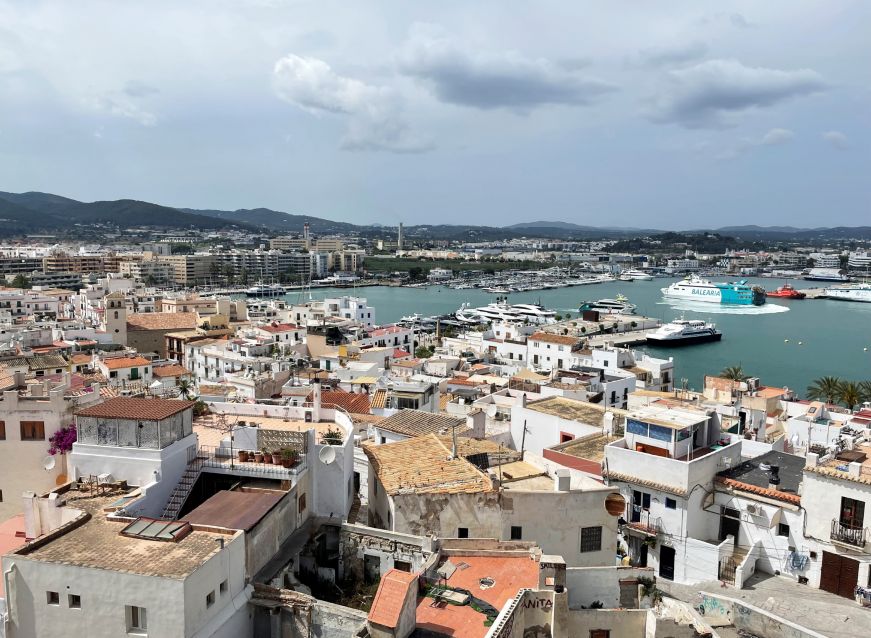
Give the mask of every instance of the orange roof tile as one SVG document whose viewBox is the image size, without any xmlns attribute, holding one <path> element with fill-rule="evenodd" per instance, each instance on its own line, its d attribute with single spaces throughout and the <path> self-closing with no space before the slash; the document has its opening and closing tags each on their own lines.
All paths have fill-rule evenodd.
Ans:
<svg viewBox="0 0 871 638">
<path fill-rule="evenodd" d="M 153 376 L 161 378 L 174 377 L 186 375 L 190 375 L 190 371 L 186 369 L 183 365 L 177 364 L 171 364 L 167 365 L 155 366 L 152 371 Z"/>
<path fill-rule="evenodd" d="M 92 356 L 88 354 L 73 354 L 70 359 L 70 363 L 77 365 L 86 364 L 92 362 Z"/>
<path fill-rule="evenodd" d="M 368 621 L 389 628 L 394 628 L 398 626 L 404 602 L 410 589 L 416 586 L 417 578 L 415 574 L 392 569 L 383 576 L 372 604 L 368 617 Z"/>
<path fill-rule="evenodd" d="M 291 324 L 276 323 L 272 323 L 272 324 L 257 326 L 258 329 L 265 331 L 272 334 L 301 330 L 298 326 Z"/>
<path fill-rule="evenodd" d="M 565 335 L 560 335 L 544 332 L 536 332 L 527 339 L 531 341 L 539 341 L 553 343 L 563 345 L 574 345 L 580 341 L 579 338 Z"/>
<path fill-rule="evenodd" d="M 361 393 L 351 393 L 340 389 L 338 390 L 323 391 L 321 395 L 321 403 L 326 407 L 330 407 L 337 406 L 347 412 L 352 413 L 368 414 L 370 411 L 370 404 L 368 395 Z M 307 401 L 312 401 L 312 395 L 308 394 Z"/>
<path fill-rule="evenodd" d="M 802 498 L 798 495 L 768 488 L 764 488 L 754 485 L 733 479 L 724 477 L 716 477 L 717 482 L 721 483 L 739 490 L 778 500 L 780 500 L 796 504 L 800 504 Z"/>
<path fill-rule="evenodd" d="M 195 401 L 188 401 L 152 398 L 148 399 L 138 398 L 119 397 L 109 399 L 97 405 L 89 407 L 77 412 L 77 416 L 105 418 L 155 420 L 162 420 L 193 407 Z"/>
<path fill-rule="evenodd" d="M 164 312 L 155 312 L 153 313 L 135 313 L 128 316 L 127 321 L 127 331 L 169 330 L 173 330 L 192 329 L 196 327 L 197 321 L 197 313 L 193 312 L 168 313 Z"/>
<path fill-rule="evenodd" d="M 143 357 L 134 356 L 132 357 L 118 357 L 108 358 L 102 361 L 103 365 L 104 365 L 111 370 L 125 368 L 150 365 L 151 361 Z"/>
</svg>

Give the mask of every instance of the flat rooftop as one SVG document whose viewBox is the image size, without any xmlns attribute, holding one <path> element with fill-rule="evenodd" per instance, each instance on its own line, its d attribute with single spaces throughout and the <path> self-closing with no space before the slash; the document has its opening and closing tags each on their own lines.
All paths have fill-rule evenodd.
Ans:
<svg viewBox="0 0 871 638">
<path fill-rule="evenodd" d="M 586 437 L 575 439 L 568 444 L 558 449 L 558 451 L 578 458 L 595 462 L 601 462 L 605 456 L 605 446 L 623 437 L 604 434 L 595 434 Z"/>
<path fill-rule="evenodd" d="M 452 555 L 447 559 L 457 568 L 445 582 L 449 587 L 468 590 L 476 598 L 483 600 L 499 610 L 523 588 L 537 588 L 539 580 L 539 562 L 528 556 L 486 557 L 480 556 Z M 490 629 L 485 624 L 487 617 L 482 613 L 476 611 L 469 605 L 448 605 L 432 606 L 433 598 L 423 596 L 418 603 L 416 615 L 418 629 L 426 630 L 448 636 L 467 638 L 483 638 Z M 487 581 L 482 586 L 482 579 L 492 579 L 492 585 Z"/>
<path fill-rule="evenodd" d="M 617 415 L 624 415 L 628 413 L 618 409 L 608 409 L 597 404 L 561 397 L 550 397 L 527 403 L 527 409 L 569 420 L 577 421 L 600 427 L 605 413 L 609 411 Z"/>
<path fill-rule="evenodd" d="M 227 428 L 234 423 L 238 425 L 242 421 L 250 425 L 256 425 L 262 429 L 282 431 L 303 432 L 313 429 L 317 431 L 319 441 L 323 434 L 330 430 L 335 431 L 338 426 L 332 422 L 323 422 L 317 423 L 294 419 L 242 415 L 235 419 L 235 415 L 227 415 L 225 427 L 218 415 L 208 414 L 195 419 L 193 425 L 193 431 L 197 434 L 200 445 L 216 447 L 220 445 L 221 440 L 231 435 Z M 342 432 L 342 428 L 337 428 Z"/>
<path fill-rule="evenodd" d="M 800 501 L 799 490 L 802 480 L 805 461 L 803 457 L 772 450 L 758 457 L 744 461 L 740 464 L 717 474 L 718 482 L 726 484 L 733 488 L 783 500 Z M 777 466 L 780 480 L 779 489 L 769 489 L 772 466 Z"/>
<path fill-rule="evenodd" d="M 91 514 L 88 520 L 40 546 L 37 542 L 23 547 L 13 553 L 30 560 L 182 580 L 196 570 L 220 550 L 219 539 L 229 540 L 232 535 L 195 530 L 176 543 L 123 536 L 119 533 L 132 521 L 109 521 L 106 514 L 125 494 L 120 491 L 104 496 L 96 496 L 72 489 L 64 494 L 68 506 Z"/>
<path fill-rule="evenodd" d="M 287 493 L 276 490 L 245 489 L 243 490 L 223 490 L 218 492 L 182 518 L 186 521 L 194 525 L 214 526 L 247 531 L 252 529 L 272 510 Z"/>
<path fill-rule="evenodd" d="M 673 407 L 653 404 L 635 410 L 627 416 L 630 418 L 649 423 L 677 429 L 682 429 L 708 420 L 707 414 L 701 411 L 692 410 L 687 408 L 678 409 Z"/>
<path fill-rule="evenodd" d="M 822 462 L 816 466 L 807 466 L 805 470 L 834 478 L 839 478 L 871 485 L 871 444 L 865 443 L 851 450 L 844 450 L 835 457 Z M 851 462 L 860 462 L 859 475 L 849 473 L 849 466 Z"/>
</svg>

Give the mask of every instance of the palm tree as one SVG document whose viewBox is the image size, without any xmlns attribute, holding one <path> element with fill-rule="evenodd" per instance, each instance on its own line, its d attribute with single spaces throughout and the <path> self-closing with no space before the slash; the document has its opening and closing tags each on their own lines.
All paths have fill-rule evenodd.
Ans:
<svg viewBox="0 0 871 638">
<path fill-rule="evenodd" d="M 749 375 L 745 373 L 741 364 L 736 366 L 729 366 L 723 369 L 720 374 L 720 377 L 735 381 L 744 381 L 748 379 Z"/>
<path fill-rule="evenodd" d="M 193 387 L 191 383 L 188 379 L 181 379 L 178 384 L 179 394 L 186 400 L 191 400 Z"/>
<path fill-rule="evenodd" d="M 815 380 L 807 389 L 808 398 L 812 400 L 823 400 L 827 403 L 831 404 L 836 402 L 840 398 L 842 382 L 840 378 L 832 376 L 825 376 Z"/>
<path fill-rule="evenodd" d="M 862 390 L 859 383 L 851 381 L 846 381 L 840 384 L 840 391 L 839 398 L 842 403 L 852 411 L 854 407 L 862 401 Z"/>
<path fill-rule="evenodd" d="M 865 402 L 867 401 L 871 401 L 871 380 L 867 380 L 859 383 L 861 394 L 861 401 Z"/>
</svg>

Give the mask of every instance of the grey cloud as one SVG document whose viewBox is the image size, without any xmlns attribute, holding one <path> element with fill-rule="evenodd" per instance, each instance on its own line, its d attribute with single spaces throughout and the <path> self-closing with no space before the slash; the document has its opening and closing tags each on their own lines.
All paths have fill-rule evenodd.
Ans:
<svg viewBox="0 0 871 638">
<path fill-rule="evenodd" d="M 849 147 L 849 141 L 846 135 L 838 131 L 831 130 L 822 134 L 822 138 L 835 148 L 843 150 Z"/>
<path fill-rule="evenodd" d="M 482 109 L 508 108 L 523 112 L 548 104 L 587 105 L 615 90 L 614 86 L 603 81 L 580 74 L 570 65 L 541 58 L 528 58 L 516 52 L 482 53 L 467 52 L 455 41 L 438 28 L 427 25 L 415 25 L 399 56 L 399 67 L 403 73 L 427 82 L 441 101 Z"/>
<path fill-rule="evenodd" d="M 645 49 L 639 52 L 638 59 L 638 64 L 642 66 L 656 67 L 677 65 L 703 58 L 707 54 L 708 48 L 706 44 L 699 41 L 668 47 L 657 47 Z"/>
<path fill-rule="evenodd" d="M 792 98 L 810 95 L 824 91 L 828 87 L 819 73 L 809 69 L 787 71 L 775 69 L 747 67 L 735 60 L 709 60 L 690 67 L 673 70 L 667 73 L 658 91 L 652 98 L 648 114 L 653 121 L 664 123 L 675 123 L 689 128 L 720 127 L 734 125 L 738 115 L 753 109 L 769 107 Z"/>
<path fill-rule="evenodd" d="M 716 156 L 717 159 L 733 159 L 750 151 L 755 148 L 777 146 L 785 144 L 791 141 L 795 137 L 795 133 L 791 130 L 783 128 L 773 128 L 759 138 L 743 138 L 736 144 L 732 147 L 727 149 Z"/>
<path fill-rule="evenodd" d="M 138 98 L 145 97 L 159 93 L 159 89 L 139 81 L 135 80 L 131 80 L 126 83 L 123 89 L 123 93 L 129 97 Z"/>
<path fill-rule="evenodd" d="M 368 150 L 407 153 L 425 152 L 433 148 L 432 143 L 414 134 L 405 120 L 401 111 L 401 100 L 390 88 L 368 84 L 358 79 L 339 75 L 323 60 L 290 54 L 280 59 L 275 65 L 273 73 L 273 87 L 279 98 L 313 114 L 326 113 L 345 116 L 347 121 L 347 132 L 341 143 L 341 148 L 348 150 Z"/>
</svg>

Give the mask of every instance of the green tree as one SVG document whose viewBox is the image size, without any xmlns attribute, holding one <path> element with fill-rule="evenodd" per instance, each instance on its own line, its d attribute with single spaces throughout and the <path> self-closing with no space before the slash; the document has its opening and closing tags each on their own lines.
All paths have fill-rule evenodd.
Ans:
<svg viewBox="0 0 871 638">
<path fill-rule="evenodd" d="M 824 401 L 830 404 L 835 403 L 840 399 L 842 382 L 840 378 L 833 376 L 824 376 L 813 381 L 811 385 L 807 387 L 807 395 L 809 399 Z"/>
<path fill-rule="evenodd" d="M 839 395 L 840 401 L 848 408 L 852 411 L 862 400 L 862 389 L 859 383 L 852 381 L 845 381 L 840 384 Z"/>
<path fill-rule="evenodd" d="M 415 281 L 423 279 L 424 269 L 416 266 L 408 268 L 408 272 L 410 280 Z"/>
<path fill-rule="evenodd" d="M 723 369 L 720 373 L 720 377 L 723 378 L 735 381 L 745 381 L 750 377 L 743 369 L 741 365 L 729 366 Z"/>
<path fill-rule="evenodd" d="M 426 346 L 419 346 L 415 351 L 415 356 L 418 358 L 430 358 L 433 354 L 433 349 Z"/>
<path fill-rule="evenodd" d="M 189 379 L 181 379 L 177 386 L 179 391 L 179 395 L 186 400 L 191 400 L 193 393 L 193 386 Z"/>
<path fill-rule="evenodd" d="M 871 380 L 867 380 L 859 383 L 861 394 L 861 402 L 871 402 Z"/>
<path fill-rule="evenodd" d="M 11 283 L 11 287 L 23 289 L 30 288 L 31 286 L 29 279 L 21 274 L 17 274 Z"/>
</svg>

